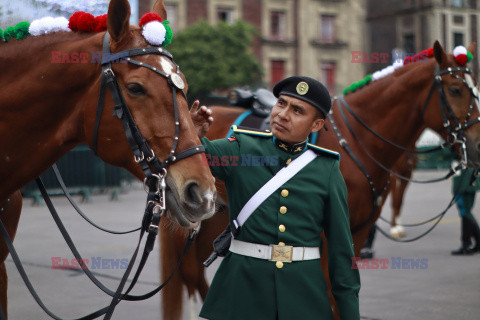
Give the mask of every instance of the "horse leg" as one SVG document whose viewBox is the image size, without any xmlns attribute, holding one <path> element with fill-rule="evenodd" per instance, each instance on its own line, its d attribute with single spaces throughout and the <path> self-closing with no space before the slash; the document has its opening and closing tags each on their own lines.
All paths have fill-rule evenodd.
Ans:
<svg viewBox="0 0 480 320">
<path fill-rule="evenodd" d="M 391 193 L 391 200 L 392 212 L 391 221 L 390 236 L 394 238 L 399 238 L 399 235 L 397 227 L 396 220 L 399 215 L 402 199 L 401 188 L 400 183 L 401 185 L 401 180 L 391 175 L 390 181 Z"/>
<path fill-rule="evenodd" d="M 175 230 L 173 230 L 172 222 L 167 221 L 165 218 L 160 225 L 160 241 L 161 253 L 160 257 L 161 269 L 161 276 L 162 282 L 166 280 L 173 271 L 177 263 L 178 257 L 175 243 Z M 176 272 L 168 284 L 162 291 L 162 312 L 164 320 L 180 320 L 182 315 L 183 297 L 183 293 L 182 278 L 180 273 Z"/>
<path fill-rule="evenodd" d="M 403 201 L 406 189 L 408 185 L 408 181 L 403 180 L 399 181 L 399 186 L 398 186 L 396 194 L 395 193 L 396 198 L 391 200 L 395 202 L 396 203 L 391 205 L 395 208 L 394 210 L 395 222 L 399 224 L 396 224 L 396 229 L 399 237 L 401 238 L 405 236 L 405 230 L 403 226 L 401 224 L 400 217 L 400 213 L 403 203 Z M 412 171 L 411 173 L 411 170 L 407 176 L 410 179 Z"/>
<path fill-rule="evenodd" d="M 4 212 L 0 213 L 0 218 L 6 229 L 12 241 L 15 236 L 19 220 L 22 206 L 22 197 L 20 191 L 16 191 L 11 197 L 8 206 Z M 2 238 L 0 241 L 0 303 L 3 311 L 6 317 L 8 317 L 7 310 L 7 293 L 8 279 L 6 270 L 5 261 L 9 253 L 9 251 L 4 242 Z M 5 199 L 2 200 L 0 205 L 4 203 Z"/>
</svg>

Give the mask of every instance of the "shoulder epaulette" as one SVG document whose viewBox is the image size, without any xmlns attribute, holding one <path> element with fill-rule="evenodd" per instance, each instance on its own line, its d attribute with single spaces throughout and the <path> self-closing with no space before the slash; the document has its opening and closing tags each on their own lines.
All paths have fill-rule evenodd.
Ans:
<svg viewBox="0 0 480 320">
<path fill-rule="evenodd" d="M 271 130 L 257 131 L 259 130 L 253 130 L 249 128 L 240 128 L 233 124 L 232 129 L 234 133 L 240 133 L 249 135 L 267 137 L 271 137 L 272 135 L 273 134 L 269 131 Z"/>
<path fill-rule="evenodd" d="M 310 143 L 308 143 L 308 147 L 310 148 L 318 154 L 326 155 L 334 157 L 336 159 L 340 160 L 340 154 L 337 152 L 324 148 L 318 146 Z"/>
</svg>

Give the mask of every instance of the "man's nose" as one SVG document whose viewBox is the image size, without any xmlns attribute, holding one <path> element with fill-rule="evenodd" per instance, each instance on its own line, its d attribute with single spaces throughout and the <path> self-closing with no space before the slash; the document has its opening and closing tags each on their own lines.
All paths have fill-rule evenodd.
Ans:
<svg viewBox="0 0 480 320">
<path fill-rule="evenodd" d="M 287 108 L 284 109 L 277 115 L 281 118 L 286 119 L 288 115 L 288 111 Z"/>
</svg>

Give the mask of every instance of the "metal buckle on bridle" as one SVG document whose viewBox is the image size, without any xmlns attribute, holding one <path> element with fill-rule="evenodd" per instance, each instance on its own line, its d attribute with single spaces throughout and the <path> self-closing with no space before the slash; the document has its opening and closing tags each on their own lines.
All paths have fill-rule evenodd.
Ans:
<svg viewBox="0 0 480 320">
<path fill-rule="evenodd" d="M 141 156 L 139 157 L 138 158 L 135 154 L 134 156 L 134 160 L 137 164 L 138 163 L 144 160 L 145 159 L 144 154 L 145 153 L 141 152 Z"/>
<path fill-rule="evenodd" d="M 147 162 L 150 162 L 155 159 L 155 154 L 153 150 L 154 149 L 150 149 L 152 155 L 151 157 L 147 157 Z"/>
</svg>

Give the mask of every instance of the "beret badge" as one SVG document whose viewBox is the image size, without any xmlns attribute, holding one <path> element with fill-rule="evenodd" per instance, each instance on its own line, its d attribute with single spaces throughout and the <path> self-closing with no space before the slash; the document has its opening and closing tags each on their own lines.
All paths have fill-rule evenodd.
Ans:
<svg viewBox="0 0 480 320">
<path fill-rule="evenodd" d="M 296 90 L 299 95 L 304 95 L 308 92 L 309 88 L 308 84 L 306 82 L 302 81 L 303 82 L 299 82 L 296 87 Z"/>
</svg>

